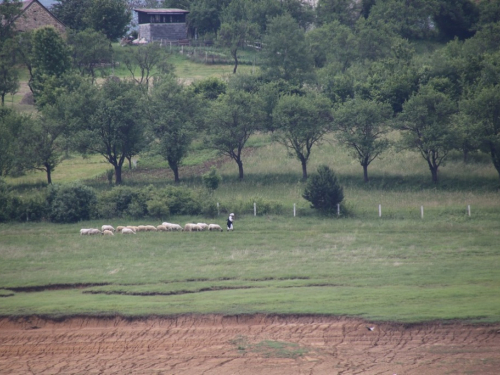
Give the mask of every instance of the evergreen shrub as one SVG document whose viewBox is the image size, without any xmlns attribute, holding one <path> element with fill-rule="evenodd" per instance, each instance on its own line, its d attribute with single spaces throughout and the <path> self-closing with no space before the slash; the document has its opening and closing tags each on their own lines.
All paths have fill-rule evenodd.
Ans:
<svg viewBox="0 0 500 375">
<path fill-rule="evenodd" d="M 312 175 L 308 180 L 302 197 L 311 203 L 311 208 L 316 209 L 321 213 L 327 215 L 337 213 L 337 205 L 341 203 L 344 200 L 343 189 L 340 185 L 334 172 L 327 165 L 322 165 L 317 168 L 317 173 Z"/>
</svg>

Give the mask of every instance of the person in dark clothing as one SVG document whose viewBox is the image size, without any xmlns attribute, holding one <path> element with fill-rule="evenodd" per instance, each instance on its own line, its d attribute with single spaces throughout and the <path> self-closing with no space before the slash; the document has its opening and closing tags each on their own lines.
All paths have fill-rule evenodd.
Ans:
<svg viewBox="0 0 500 375">
<path fill-rule="evenodd" d="M 231 213 L 228 218 L 227 223 L 227 231 L 235 229 L 233 227 L 234 213 Z"/>
</svg>

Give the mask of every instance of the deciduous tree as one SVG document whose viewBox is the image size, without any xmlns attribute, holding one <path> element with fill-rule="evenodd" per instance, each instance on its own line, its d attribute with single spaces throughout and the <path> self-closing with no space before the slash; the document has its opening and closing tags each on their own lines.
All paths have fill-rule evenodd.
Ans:
<svg viewBox="0 0 500 375">
<path fill-rule="evenodd" d="M 288 81 L 303 82 L 311 75 L 313 63 L 311 56 L 308 50 L 304 32 L 290 15 L 285 15 L 276 17 L 269 21 L 266 34 L 264 38 L 264 44 L 262 62 L 263 75 L 268 79 L 277 79 L 281 78 Z"/>
<path fill-rule="evenodd" d="M 144 145 L 144 117 L 143 110 L 139 103 L 142 93 L 135 83 L 109 79 L 101 86 L 83 85 L 76 91 L 64 98 L 60 105 L 64 105 L 67 109 L 64 113 L 71 125 L 73 146 L 83 154 L 94 153 L 100 154 L 114 167 L 116 184 L 122 184 L 122 168 L 127 156 L 136 155 Z"/>
<path fill-rule="evenodd" d="M 500 86 L 498 83 L 493 85 L 484 85 L 476 88 L 469 97 L 461 101 L 460 106 L 461 110 L 467 115 L 472 124 L 475 133 L 478 137 L 481 149 L 488 153 L 496 170 L 500 177 Z"/>
<path fill-rule="evenodd" d="M 90 76 L 93 83 L 96 78 L 97 71 L 101 68 L 101 73 L 105 64 L 109 64 L 112 60 L 112 51 L 109 47 L 109 43 L 104 34 L 98 32 L 91 29 L 87 29 L 80 32 L 70 32 L 68 36 L 68 43 L 71 48 L 71 55 L 74 67 L 78 69 L 81 75 Z"/>
<path fill-rule="evenodd" d="M 255 131 L 261 127 L 265 119 L 265 114 L 261 109 L 263 105 L 262 101 L 256 94 L 252 94 L 240 91 L 230 90 L 227 93 L 222 95 L 215 101 L 211 105 L 206 116 L 207 145 L 234 160 L 238 166 L 239 178 L 243 180 L 244 174 L 242 152 L 248 139 Z"/>
<path fill-rule="evenodd" d="M 305 96 L 293 95 L 285 95 L 280 98 L 273 112 L 273 123 L 276 130 L 273 135 L 273 139 L 286 147 L 290 155 L 295 157 L 301 162 L 303 179 L 306 180 L 308 176 L 307 171 L 307 163 L 311 154 L 312 147 L 320 142 L 326 133 L 330 132 L 332 119 L 331 108 L 331 103 L 324 97 L 310 94 Z"/>
<path fill-rule="evenodd" d="M 426 161 L 431 172 L 433 182 L 438 183 L 438 169 L 445 161 L 450 151 L 457 148 L 457 136 L 454 130 L 451 116 L 457 112 L 457 104 L 446 95 L 438 91 L 430 84 L 424 86 L 403 105 L 403 112 L 398 116 L 396 124 L 399 129 L 402 130 L 402 144 L 409 149 L 416 150 Z"/>
<path fill-rule="evenodd" d="M 50 9 L 53 14 L 62 22 L 68 27 L 76 31 L 83 31 L 89 27 L 86 17 L 87 12 L 92 5 L 92 0 L 56 0 L 56 2 L 52 5 Z"/>
<path fill-rule="evenodd" d="M 150 43 L 143 46 L 137 46 L 126 50 L 123 61 L 127 69 L 131 74 L 133 79 L 139 84 L 149 87 L 150 80 L 155 73 L 167 73 L 173 70 L 171 66 L 167 61 L 167 55 L 164 49 L 157 43 Z M 140 74 L 136 74 L 138 70 Z"/>
<path fill-rule="evenodd" d="M 374 101 L 359 99 L 354 99 L 338 105 L 333 114 L 334 118 L 334 128 L 339 141 L 351 149 L 353 155 L 359 162 L 363 169 L 364 182 L 368 182 L 368 165 L 389 147 L 389 142 L 385 136 L 389 129 L 388 121 L 391 119 L 393 112 L 389 104 Z"/>
<path fill-rule="evenodd" d="M 233 0 L 224 10 L 221 16 L 222 22 L 218 35 L 218 41 L 220 45 L 228 49 L 234 61 L 234 66 L 233 73 L 236 73 L 238 65 L 238 52 L 246 41 L 250 42 L 257 37 L 258 31 L 258 25 L 254 24 L 250 21 L 247 7 L 249 3 L 244 0 Z"/>
<path fill-rule="evenodd" d="M 99 32 L 103 33 L 111 41 L 115 41 L 121 37 L 127 32 L 129 24 L 132 18 L 131 12 L 129 11 L 125 0 L 90 0 L 89 8 L 86 10 L 84 20 L 88 26 Z"/>
<path fill-rule="evenodd" d="M 188 151 L 197 129 L 199 120 L 198 116 L 200 105 L 200 101 L 195 94 L 176 81 L 175 77 L 163 77 L 156 80 L 149 98 L 147 107 L 147 111 L 150 129 L 154 138 L 154 142 L 158 142 L 159 153 L 166 160 L 174 174 L 174 182 L 179 183 L 179 168 Z"/>
</svg>

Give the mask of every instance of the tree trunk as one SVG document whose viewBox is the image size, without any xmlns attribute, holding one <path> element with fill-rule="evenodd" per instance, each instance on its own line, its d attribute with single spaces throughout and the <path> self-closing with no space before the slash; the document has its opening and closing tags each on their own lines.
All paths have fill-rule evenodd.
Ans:
<svg viewBox="0 0 500 375">
<path fill-rule="evenodd" d="M 238 164 L 239 174 L 239 179 L 242 180 L 244 176 L 243 168 L 243 164 L 241 160 L 242 159 L 238 159 L 237 161 L 236 159 L 237 166 Z"/>
<path fill-rule="evenodd" d="M 362 163 L 363 169 L 364 181 L 365 183 L 369 182 L 368 173 L 368 166 L 365 162 L 363 165 Z"/>
<path fill-rule="evenodd" d="M 432 178 L 432 182 L 436 184 L 438 183 L 438 170 L 439 166 L 435 161 L 434 153 L 430 152 L 426 155 L 426 159 L 428 163 L 429 168 L 431 172 Z"/>
<path fill-rule="evenodd" d="M 51 169 L 50 165 L 46 165 L 46 169 L 47 179 L 49 185 L 52 184 L 51 173 Z"/>
<path fill-rule="evenodd" d="M 432 182 L 436 184 L 438 183 L 438 166 L 430 165 L 429 166 L 431 171 L 432 177 Z"/>
<path fill-rule="evenodd" d="M 301 160 L 302 169 L 303 177 L 302 177 L 304 181 L 307 180 L 308 176 L 307 171 L 307 160 L 304 158 L 299 159 Z"/>
<path fill-rule="evenodd" d="M 233 74 L 237 74 L 236 73 L 238 65 L 238 62 L 237 53 L 236 51 L 233 55 L 234 60 L 235 64 L 233 71 Z"/>
<path fill-rule="evenodd" d="M 179 183 L 180 182 L 179 175 L 179 166 L 177 162 L 177 161 L 170 159 L 167 158 L 167 161 L 171 170 L 173 171 L 174 177 L 174 181 L 175 183 Z"/>
<path fill-rule="evenodd" d="M 122 166 L 120 165 L 116 165 L 115 168 L 115 183 L 116 185 L 120 185 L 122 182 Z"/>
<path fill-rule="evenodd" d="M 5 99 L 4 101 L 5 97 L 5 94 L 2 94 L 1 97 L 1 102 L 2 108 L 4 105 L 4 103 Z"/>
<path fill-rule="evenodd" d="M 500 178 L 500 154 L 498 153 L 496 148 L 494 144 L 491 141 L 490 146 L 490 153 L 493 164 L 499 175 Z"/>
<path fill-rule="evenodd" d="M 178 167 L 176 165 L 175 168 L 172 168 L 174 175 L 174 181 L 175 183 L 179 183 L 180 182 L 179 175 Z"/>
</svg>

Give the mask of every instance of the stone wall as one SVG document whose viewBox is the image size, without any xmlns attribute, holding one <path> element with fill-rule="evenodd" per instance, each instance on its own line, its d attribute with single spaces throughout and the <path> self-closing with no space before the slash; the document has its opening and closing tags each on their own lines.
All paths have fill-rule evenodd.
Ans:
<svg viewBox="0 0 500 375">
<path fill-rule="evenodd" d="M 172 23 L 168 24 L 154 23 L 148 24 L 139 24 L 139 38 L 144 38 L 148 41 L 157 41 L 161 40 L 170 41 L 175 41 L 185 39 L 187 38 L 187 25 L 184 23 Z"/>
<path fill-rule="evenodd" d="M 59 33 L 64 33 L 65 29 L 64 25 L 59 22 L 52 14 L 37 1 L 33 1 L 24 11 L 15 22 L 17 30 L 24 31 L 34 30 L 46 26 L 54 26 Z"/>
</svg>

